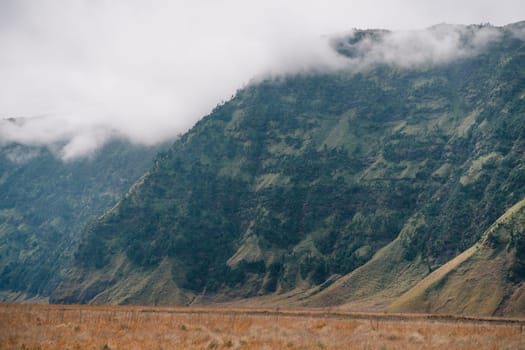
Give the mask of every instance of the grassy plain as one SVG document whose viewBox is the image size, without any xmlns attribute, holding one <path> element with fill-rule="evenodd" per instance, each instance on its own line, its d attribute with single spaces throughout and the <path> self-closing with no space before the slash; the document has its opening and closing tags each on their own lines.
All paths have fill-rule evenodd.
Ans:
<svg viewBox="0 0 525 350">
<path fill-rule="evenodd" d="M 285 310 L 281 309 L 181 308 L 122 306 L 32 305 L 0 304 L 0 349 L 214 349 L 448 349 L 525 349 L 525 320 L 511 319 L 458 317 L 439 315 L 414 315 L 350 313 L 326 309 Z"/>
</svg>

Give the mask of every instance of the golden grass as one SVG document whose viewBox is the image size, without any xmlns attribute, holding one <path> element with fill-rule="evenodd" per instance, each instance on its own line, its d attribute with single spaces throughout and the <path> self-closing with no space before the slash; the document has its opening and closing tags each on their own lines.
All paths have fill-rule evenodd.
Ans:
<svg viewBox="0 0 525 350">
<path fill-rule="evenodd" d="M 473 246 L 439 268 L 423 279 L 388 306 L 387 310 L 393 312 L 400 312 L 408 310 L 419 312 L 446 313 L 454 312 L 464 314 L 475 313 L 479 315 L 486 315 L 503 314 L 507 315 L 523 313 L 524 299 L 520 297 L 520 286 L 510 283 L 506 277 L 510 268 L 514 263 L 514 256 L 515 252 L 511 249 L 503 249 L 511 240 L 511 232 L 522 232 L 525 228 L 523 224 L 525 216 L 525 200 L 522 200 L 506 211 L 484 234 L 481 240 Z M 500 243 L 496 245 L 490 242 L 495 236 Z"/>
<path fill-rule="evenodd" d="M 184 308 L 36 305 L 0 304 L 0 349 L 258 349 L 477 349 L 519 349 L 525 346 L 524 320 L 483 319 L 429 315 L 371 314 L 335 312 L 320 309 L 308 310 Z"/>
<path fill-rule="evenodd" d="M 445 264 L 422 280 L 412 288 L 392 303 L 389 307 L 389 311 L 401 311 L 404 309 L 408 309 L 411 303 L 415 303 L 419 299 L 423 298 L 423 295 L 434 285 L 440 282 L 446 275 L 450 273 L 460 265 L 470 258 L 473 254 L 477 252 L 479 248 L 477 244 L 476 244 Z"/>
</svg>

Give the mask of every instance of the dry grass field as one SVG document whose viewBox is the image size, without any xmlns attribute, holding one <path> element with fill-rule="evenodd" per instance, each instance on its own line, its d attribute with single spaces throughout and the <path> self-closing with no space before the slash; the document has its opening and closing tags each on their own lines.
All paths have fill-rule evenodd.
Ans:
<svg viewBox="0 0 525 350">
<path fill-rule="evenodd" d="M 428 315 L 371 314 L 341 312 L 336 310 L 223 309 L 215 308 L 177 308 L 93 306 L 32 305 L 0 304 L 0 349 L 232 349 L 460 349 L 525 349 L 525 320 L 507 320 L 491 318 L 476 318 Z"/>
</svg>

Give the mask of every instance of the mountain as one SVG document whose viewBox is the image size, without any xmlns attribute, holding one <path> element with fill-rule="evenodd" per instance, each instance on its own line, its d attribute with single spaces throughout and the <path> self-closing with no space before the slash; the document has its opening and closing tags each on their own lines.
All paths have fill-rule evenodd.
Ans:
<svg viewBox="0 0 525 350">
<path fill-rule="evenodd" d="M 89 157 L 65 161 L 61 160 L 52 148 L 27 146 L 12 143 L 0 146 L 0 300 L 8 301 L 34 298 L 45 299 L 57 285 L 63 266 L 67 266 L 77 245 L 79 233 L 87 222 L 91 221 L 115 204 L 123 193 L 151 166 L 153 158 L 161 146 L 149 147 L 133 145 L 124 141 L 114 140 Z M 14 121 L 5 119 L 6 124 Z"/>
<path fill-rule="evenodd" d="M 456 57 L 418 62 L 425 53 L 414 52 L 411 59 L 389 61 L 388 52 L 398 53 L 398 42 L 386 31 L 361 31 L 333 40 L 334 50 L 357 66 L 325 72 L 307 73 L 261 81 L 239 91 L 231 100 L 217 107 L 157 158 L 153 167 L 129 189 L 119 203 L 85 228 L 74 261 L 52 296 L 51 302 L 181 304 L 229 302 L 295 306 L 338 306 L 354 309 L 414 309 L 407 294 L 449 262 L 481 240 L 502 215 L 525 198 L 525 48 L 523 22 L 499 28 L 483 26 L 449 27 L 443 24 L 430 29 L 438 38 L 451 28 L 461 34 Z M 523 276 L 506 265 L 500 279 L 506 293 L 521 288 Z M 480 49 L 473 49 L 489 32 L 495 38 Z M 451 312 L 477 312 L 471 308 L 454 307 Z M 400 297 L 409 301 L 396 304 Z"/>
</svg>

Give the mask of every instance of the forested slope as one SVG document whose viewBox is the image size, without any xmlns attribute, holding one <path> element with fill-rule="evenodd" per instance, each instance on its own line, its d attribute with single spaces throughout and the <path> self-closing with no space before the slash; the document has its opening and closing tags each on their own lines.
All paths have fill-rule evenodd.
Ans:
<svg viewBox="0 0 525 350">
<path fill-rule="evenodd" d="M 152 169 L 132 187 L 117 205 L 85 230 L 73 266 L 51 300 L 58 302 L 147 303 L 165 304 L 221 301 L 265 295 L 276 296 L 296 290 L 294 302 L 320 306 L 344 304 L 376 295 L 362 307 L 384 307 L 437 268 L 478 242 L 486 230 L 506 211 L 525 197 L 525 42 L 513 33 L 523 24 L 494 29 L 501 35 L 480 52 L 443 63 L 422 64 L 412 67 L 383 63 L 357 70 L 345 69 L 324 73 L 318 72 L 262 81 L 242 89 L 231 100 L 219 106 L 157 158 Z M 359 56 L 360 41 L 381 39 L 385 31 L 365 31 L 334 41 L 334 48 L 349 59 Z M 469 35 L 484 27 L 469 26 L 463 45 L 472 45 Z"/>
</svg>

